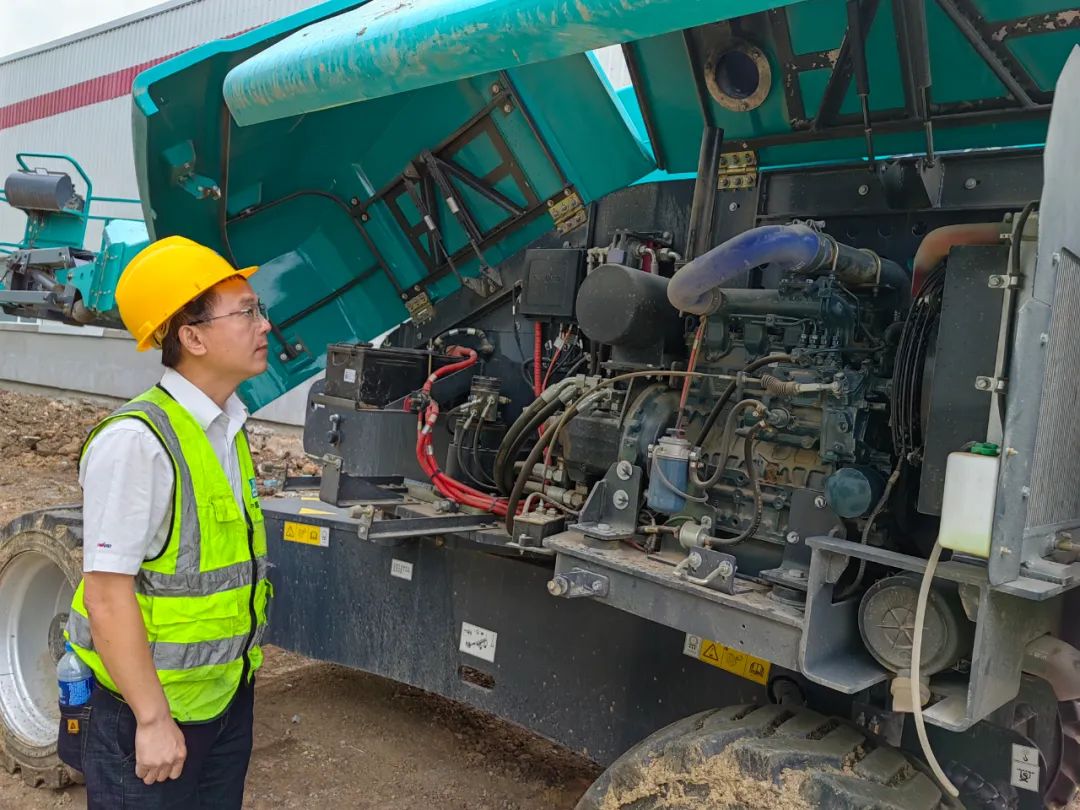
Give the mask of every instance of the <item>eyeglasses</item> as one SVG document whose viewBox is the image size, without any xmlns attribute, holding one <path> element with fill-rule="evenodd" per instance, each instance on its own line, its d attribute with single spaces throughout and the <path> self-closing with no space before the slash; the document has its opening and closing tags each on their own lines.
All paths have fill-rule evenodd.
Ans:
<svg viewBox="0 0 1080 810">
<path fill-rule="evenodd" d="M 260 320 L 269 320 L 266 305 L 261 301 L 255 306 L 235 311 L 190 322 L 189 325 L 198 325 L 208 323 L 220 319 L 235 316 L 242 316 L 252 323 L 256 323 Z"/>
</svg>

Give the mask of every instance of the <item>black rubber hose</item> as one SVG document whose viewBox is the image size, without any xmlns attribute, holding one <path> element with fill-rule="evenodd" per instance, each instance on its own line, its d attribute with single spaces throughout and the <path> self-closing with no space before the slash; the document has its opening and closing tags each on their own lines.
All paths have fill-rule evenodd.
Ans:
<svg viewBox="0 0 1080 810">
<path fill-rule="evenodd" d="M 544 400 L 541 398 L 536 398 L 529 403 L 522 411 L 508 429 L 500 444 L 500 451 L 517 437 L 525 427 L 529 421 L 543 406 Z"/>
<path fill-rule="evenodd" d="M 532 434 L 548 419 L 563 407 L 562 400 L 557 397 L 538 411 L 534 412 L 514 435 L 509 432 L 500 445 L 493 467 L 493 477 L 502 494 L 508 494 L 512 489 L 514 480 L 513 465 L 521 448 Z M 520 418 L 513 424 L 518 425 Z"/>
<path fill-rule="evenodd" d="M 482 418 L 477 424 L 474 435 L 471 447 L 471 456 L 476 469 L 487 488 L 497 490 L 497 486 L 493 478 L 489 476 L 484 468 L 479 446 L 483 424 Z"/>
<path fill-rule="evenodd" d="M 701 447 L 705 439 L 714 426 L 721 413 L 737 388 L 737 380 L 732 380 L 720 395 L 710 412 L 694 444 Z M 773 354 L 758 359 L 749 363 L 742 369 L 742 373 L 750 373 L 764 366 L 780 362 L 792 362 L 793 358 L 786 354 Z"/>
<path fill-rule="evenodd" d="M 744 459 L 747 470 L 747 475 L 752 487 L 754 498 L 754 516 L 748 526 L 736 536 L 729 538 L 710 536 L 707 542 L 708 546 L 729 546 L 738 544 L 748 539 L 754 535 L 760 526 L 764 511 L 762 492 L 753 459 L 754 436 L 758 428 L 754 427 L 746 436 L 744 444 Z"/>
<path fill-rule="evenodd" d="M 745 409 L 752 406 L 759 409 L 759 413 L 764 413 L 765 407 L 759 400 L 751 399 L 744 399 L 737 403 L 728 414 L 721 439 L 721 448 L 722 458 L 713 473 L 704 480 L 699 477 L 695 468 L 691 468 L 691 478 L 694 485 L 703 491 L 707 491 L 717 484 L 724 473 L 726 460 L 726 455 L 731 444 L 731 438 L 735 431 L 735 424 L 738 418 Z"/>
<path fill-rule="evenodd" d="M 555 429 L 548 429 L 535 444 L 526 460 L 524 468 L 520 471 L 508 498 L 506 518 L 506 531 L 513 536 L 513 523 L 516 513 L 516 509 L 524 490 L 525 485 L 529 477 L 529 472 L 542 456 L 545 449 L 551 442 L 555 433 Z M 570 408 L 576 410 L 572 404 Z"/>
<path fill-rule="evenodd" d="M 495 488 L 476 477 L 470 469 L 466 462 L 462 452 L 465 436 L 461 436 L 462 442 L 455 445 L 455 450 L 456 458 L 460 471 L 468 478 L 472 485 L 486 492 L 493 490 Z"/>
</svg>

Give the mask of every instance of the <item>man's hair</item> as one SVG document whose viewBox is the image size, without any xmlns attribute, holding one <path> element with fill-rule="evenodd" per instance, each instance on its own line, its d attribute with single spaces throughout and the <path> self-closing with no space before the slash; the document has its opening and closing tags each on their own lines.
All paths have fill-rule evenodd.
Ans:
<svg viewBox="0 0 1080 810">
<path fill-rule="evenodd" d="M 161 361 L 164 366 L 175 369 L 182 357 L 182 348 L 179 336 L 179 331 L 182 326 L 210 317 L 213 305 L 217 299 L 217 293 L 211 288 L 188 303 L 167 322 L 155 332 L 154 337 L 155 343 L 161 347 Z"/>
</svg>

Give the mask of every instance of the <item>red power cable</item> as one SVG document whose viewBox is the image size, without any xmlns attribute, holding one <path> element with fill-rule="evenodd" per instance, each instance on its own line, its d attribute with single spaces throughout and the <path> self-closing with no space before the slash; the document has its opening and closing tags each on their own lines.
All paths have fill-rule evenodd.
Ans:
<svg viewBox="0 0 1080 810">
<path fill-rule="evenodd" d="M 499 517 L 506 517 L 507 501 L 477 490 L 443 473 L 436 462 L 432 442 L 433 429 L 439 414 L 439 404 L 432 399 L 423 412 L 419 414 L 416 450 L 417 462 L 440 494 L 458 503 L 491 512 Z M 474 350 L 456 346 L 448 347 L 447 354 L 454 357 L 464 357 L 463 361 L 445 366 L 434 371 L 425 382 L 422 391 L 430 396 L 432 386 L 439 378 L 471 366 L 477 362 L 477 354 Z"/>
<path fill-rule="evenodd" d="M 534 325 L 534 363 L 533 368 L 534 390 L 534 395 L 539 397 L 543 391 L 542 384 L 542 325 L 538 320 Z"/>
</svg>

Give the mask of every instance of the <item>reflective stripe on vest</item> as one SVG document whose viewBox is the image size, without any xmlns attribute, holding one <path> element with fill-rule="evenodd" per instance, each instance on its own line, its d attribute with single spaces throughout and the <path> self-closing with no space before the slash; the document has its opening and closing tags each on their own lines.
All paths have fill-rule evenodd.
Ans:
<svg viewBox="0 0 1080 810">
<path fill-rule="evenodd" d="M 230 638 L 184 644 L 165 642 L 151 642 L 150 647 L 156 670 L 178 670 L 226 664 L 242 656 L 248 639 L 248 633 Z M 74 611 L 69 616 L 67 627 L 71 643 L 89 650 L 94 649 L 89 620 Z M 251 646 L 259 645 L 265 632 L 266 624 L 262 623 L 257 626 Z"/>
</svg>

